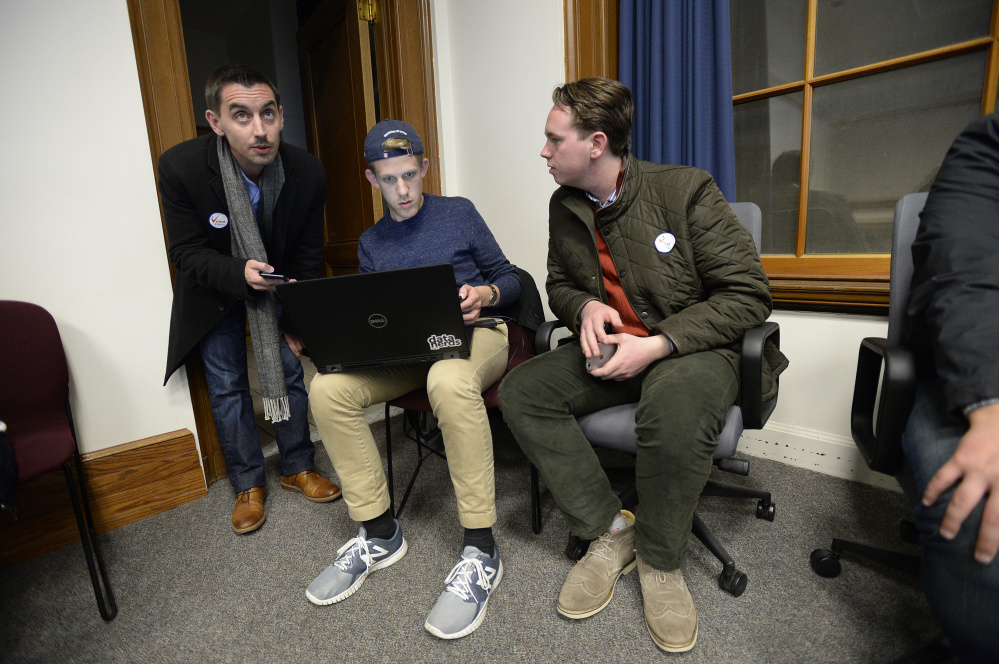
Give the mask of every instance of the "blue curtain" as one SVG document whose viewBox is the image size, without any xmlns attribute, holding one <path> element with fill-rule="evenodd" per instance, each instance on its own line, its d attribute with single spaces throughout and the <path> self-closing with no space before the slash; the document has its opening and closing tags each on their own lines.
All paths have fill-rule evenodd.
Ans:
<svg viewBox="0 0 999 664">
<path fill-rule="evenodd" d="M 727 199 L 735 201 L 735 175 L 729 11 L 729 0 L 621 0 L 619 27 L 619 80 L 631 89 L 635 103 L 635 120 L 633 130 L 633 152 L 640 159 L 661 163 L 696 166 L 711 173 Z"/>
</svg>

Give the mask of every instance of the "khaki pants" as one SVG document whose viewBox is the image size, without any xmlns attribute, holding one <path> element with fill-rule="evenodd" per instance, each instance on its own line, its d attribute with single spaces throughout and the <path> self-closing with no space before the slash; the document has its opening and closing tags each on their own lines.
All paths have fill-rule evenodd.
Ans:
<svg viewBox="0 0 999 664">
<path fill-rule="evenodd" d="M 457 500 L 460 523 L 465 528 L 492 527 L 496 519 L 492 437 L 481 393 L 504 374 L 508 357 L 507 326 L 500 325 L 494 329 L 474 328 L 469 358 L 444 360 L 430 364 L 392 366 L 351 373 L 317 374 L 311 383 L 310 405 L 324 444 L 341 482 L 350 517 L 357 522 L 372 519 L 389 509 L 387 483 L 381 460 L 363 410 L 371 405 L 390 400 L 425 386 L 442 433 L 449 469 Z"/>
</svg>

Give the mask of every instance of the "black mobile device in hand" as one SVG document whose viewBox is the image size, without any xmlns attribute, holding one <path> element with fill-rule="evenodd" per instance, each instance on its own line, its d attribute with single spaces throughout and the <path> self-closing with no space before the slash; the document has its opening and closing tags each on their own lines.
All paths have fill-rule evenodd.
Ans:
<svg viewBox="0 0 999 664">
<path fill-rule="evenodd" d="M 616 344 L 608 344 L 598 343 L 599 356 L 586 359 L 586 370 L 590 371 L 604 366 L 613 355 L 616 352 L 617 346 Z"/>
<path fill-rule="evenodd" d="M 288 281 L 288 278 L 283 275 L 274 273 L 265 273 L 261 272 L 260 276 L 266 279 L 277 281 L 281 281 L 283 282 Z"/>
</svg>

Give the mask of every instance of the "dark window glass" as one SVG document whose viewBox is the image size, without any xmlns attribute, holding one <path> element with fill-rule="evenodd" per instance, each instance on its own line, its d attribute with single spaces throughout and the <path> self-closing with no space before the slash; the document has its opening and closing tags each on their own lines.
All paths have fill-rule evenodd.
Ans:
<svg viewBox="0 0 999 664">
<path fill-rule="evenodd" d="M 986 64 L 985 50 L 815 88 L 813 96 L 806 253 L 889 253 L 894 205 L 903 194 L 927 190 L 956 134 L 980 115 L 982 87 Z"/>
<path fill-rule="evenodd" d="M 892 59 L 989 35 L 992 0 L 818 0 L 816 22 L 816 39 L 814 72 L 816 76 Z"/>
<path fill-rule="evenodd" d="M 792 184 L 787 167 L 790 159 L 800 161 L 802 114 L 802 93 L 797 92 L 740 104 L 734 107 L 736 150 L 736 195 L 738 200 L 758 203 L 763 213 L 762 254 L 794 254 L 796 245 L 798 208 L 797 182 L 799 170 L 795 166 Z"/>
<path fill-rule="evenodd" d="M 803 80 L 807 10 L 807 3 L 799 0 L 730 0 L 730 26 L 733 78 L 733 93 L 738 94 Z"/>
</svg>

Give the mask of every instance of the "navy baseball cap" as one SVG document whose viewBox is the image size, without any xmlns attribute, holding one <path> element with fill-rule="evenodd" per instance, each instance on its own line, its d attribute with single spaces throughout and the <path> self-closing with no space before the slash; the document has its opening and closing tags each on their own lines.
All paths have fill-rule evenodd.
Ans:
<svg viewBox="0 0 999 664">
<path fill-rule="evenodd" d="M 366 162 L 370 164 L 376 161 L 393 157 L 407 155 L 422 155 L 424 151 L 423 143 L 419 135 L 411 125 L 403 121 L 387 119 L 378 123 L 370 130 L 365 139 L 364 146 L 364 154 Z M 400 138 L 409 140 L 412 145 L 412 150 L 397 149 L 387 152 L 383 150 L 382 145 L 385 141 L 393 138 Z"/>
</svg>

